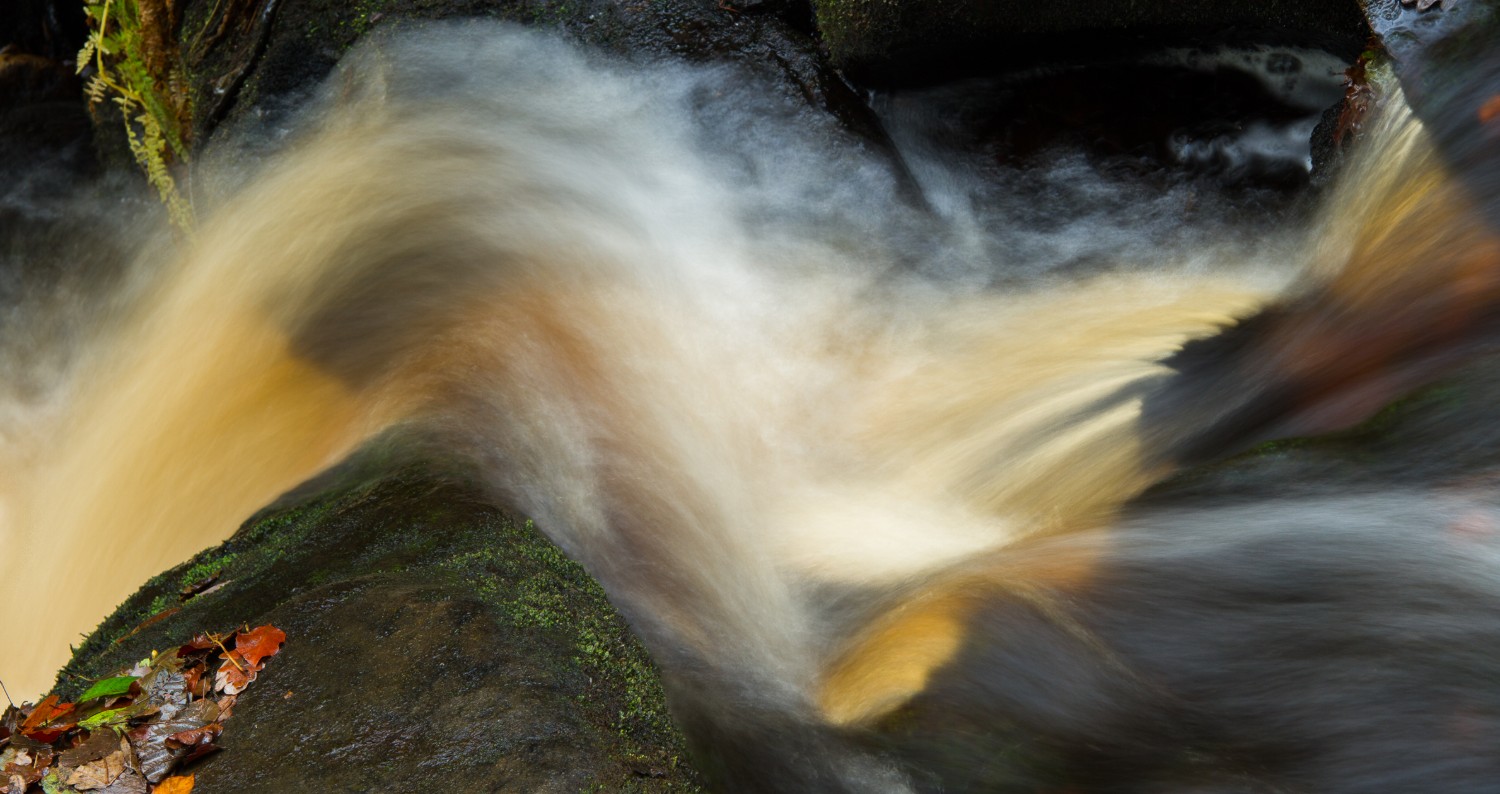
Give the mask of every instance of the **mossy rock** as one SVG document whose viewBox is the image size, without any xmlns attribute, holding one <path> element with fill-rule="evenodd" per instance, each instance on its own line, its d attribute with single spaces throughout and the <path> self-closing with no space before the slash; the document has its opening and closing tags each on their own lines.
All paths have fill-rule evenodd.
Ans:
<svg viewBox="0 0 1500 794">
<path fill-rule="evenodd" d="M 197 765 L 197 791 L 685 791 L 698 790 L 698 777 L 685 758 L 682 740 L 667 713 L 655 667 L 595 582 L 523 519 L 492 506 L 461 478 L 442 476 L 434 464 L 406 464 L 382 471 L 369 454 L 250 519 L 230 540 L 150 580 L 80 646 L 56 690 L 65 697 L 155 650 L 175 648 L 197 632 L 273 623 L 289 635 L 284 648 L 242 696 L 219 744 L 226 748 Z M 215 576 L 218 588 L 183 600 L 183 590 Z"/>
<path fill-rule="evenodd" d="M 1068 60 L 1129 49 L 1145 42 L 1271 42 L 1321 47 L 1354 57 L 1369 35 L 1356 0 L 1265 0 L 1253 3 L 1225 3 L 1212 0 L 1062 0 L 1058 2 L 1026 2 L 1022 0 L 814 0 L 818 28 L 835 64 L 861 81 L 892 84 L 920 83 L 1048 58 L 1049 50 L 1065 50 Z"/>
</svg>

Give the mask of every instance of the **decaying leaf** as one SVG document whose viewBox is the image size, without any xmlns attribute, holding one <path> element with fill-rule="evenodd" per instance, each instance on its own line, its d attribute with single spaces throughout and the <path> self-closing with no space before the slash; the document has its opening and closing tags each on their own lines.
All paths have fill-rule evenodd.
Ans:
<svg viewBox="0 0 1500 794">
<path fill-rule="evenodd" d="M 67 784 L 81 791 L 103 789 L 113 783 L 126 769 L 125 754 L 117 749 L 108 756 L 76 768 L 67 779 Z"/>
<path fill-rule="evenodd" d="M 150 789 L 145 779 L 134 770 L 126 769 L 111 785 L 99 790 L 96 794 L 148 794 Z"/>
<path fill-rule="evenodd" d="M 269 625 L 230 634 L 201 634 L 172 653 L 153 653 L 130 669 L 94 683 L 75 704 L 62 702 L 55 694 L 35 705 L 5 708 L 0 721 L 0 794 L 38 794 L 81 792 L 92 794 L 187 794 L 194 786 L 193 775 L 171 775 L 175 769 L 219 748 L 216 742 L 240 692 L 285 643 L 286 633 Z M 224 685 L 216 690 L 216 678 Z"/>
<path fill-rule="evenodd" d="M 45 774 L 53 759 L 54 753 L 49 749 L 36 750 L 18 749 L 0 769 L 0 774 L 12 783 L 19 778 L 23 784 L 22 788 L 39 781 Z"/>
<path fill-rule="evenodd" d="M 191 750 L 179 744 L 174 746 L 166 740 L 173 735 L 200 729 L 211 723 L 216 723 L 221 715 L 215 701 L 198 700 L 170 716 L 163 714 L 163 718 L 133 731 L 128 735 L 139 759 L 139 769 L 149 782 L 157 782 L 168 776 Z"/>
<path fill-rule="evenodd" d="M 74 768 L 103 759 L 119 750 L 119 740 L 112 731 L 98 731 L 90 736 L 88 740 L 81 744 L 62 753 L 58 759 L 59 766 Z"/>
</svg>

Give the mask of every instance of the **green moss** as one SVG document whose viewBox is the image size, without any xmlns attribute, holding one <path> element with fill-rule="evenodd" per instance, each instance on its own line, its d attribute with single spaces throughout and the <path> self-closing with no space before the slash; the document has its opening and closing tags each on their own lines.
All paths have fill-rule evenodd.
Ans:
<svg viewBox="0 0 1500 794">
<path fill-rule="evenodd" d="M 411 576 L 460 585 L 483 605 L 493 620 L 545 646 L 565 649 L 558 679 L 574 682 L 568 688 L 581 716 L 608 740 L 610 756 L 619 762 L 620 778 L 601 782 L 605 790 L 698 791 L 680 734 L 670 720 L 656 668 L 596 581 L 527 522 L 489 506 L 466 484 L 436 476 L 432 464 L 409 465 L 386 474 L 357 461 L 300 496 L 291 497 L 253 517 L 228 541 L 151 580 L 125 603 L 78 650 L 59 693 L 67 697 L 91 680 L 202 630 L 222 631 L 251 620 L 302 592 L 380 576 Z M 208 594 L 181 600 L 182 589 L 217 573 L 220 586 Z M 133 634 L 143 621 L 175 606 L 181 609 Z"/>
<path fill-rule="evenodd" d="M 529 519 L 521 525 L 504 527 L 505 543 L 451 558 L 444 566 L 473 583 L 474 592 L 519 627 L 543 629 L 561 634 L 575 652 L 574 661 L 589 680 L 606 684 L 588 687 L 579 697 L 582 706 L 603 716 L 609 728 L 626 743 L 623 760 L 633 767 L 661 767 L 680 773 L 685 770 L 684 750 L 669 716 L 658 673 L 644 650 L 609 604 L 603 589 L 580 566 L 539 535 Z M 689 785 L 683 790 L 696 790 L 696 785 Z"/>
</svg>

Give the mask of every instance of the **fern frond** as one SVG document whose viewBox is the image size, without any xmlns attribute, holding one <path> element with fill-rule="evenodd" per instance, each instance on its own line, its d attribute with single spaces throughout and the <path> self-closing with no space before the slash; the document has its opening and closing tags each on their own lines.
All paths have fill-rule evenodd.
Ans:
<svg viewBox="0 0 1500 794">
<path fill-rule="evenodd" d="M 90 64 L 96 53 L 96 44 L 92 36 L 85 41 L 85 44 L 76 57 L 76 73 L 81 74 Z"/>
</svg>

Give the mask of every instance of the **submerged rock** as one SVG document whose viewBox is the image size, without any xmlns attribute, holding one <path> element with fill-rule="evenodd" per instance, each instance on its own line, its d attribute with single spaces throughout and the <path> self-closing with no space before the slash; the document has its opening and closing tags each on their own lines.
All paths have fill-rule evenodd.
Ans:
<svg viewBox="0 0 1500 794">
<path fill-rule="evenodd" d="M 421 462 L 384 470 L 367 458 L 313 484 L 248 521 L 231 539 L 150 581 L 80 646 L 57 691 L 66 697 L 156 650 L 174 649 L 197 632 L 271 623 L 287 631 L 286 645 L 241 697 L 219 743 L 226 748 L 191 768 L 201 792 L 328 790 L 573 792 L 587 790 L 696 791 L 697 775 L 685 760 L 680 737 L 668 718 L 653 664 L 593 580 L 523 519 L 489 505 L 461 480 L 434 474 L 441 468 Z M 182 592 L 215 576 L 217 586 L 183 601 Z"/>
</svg>

